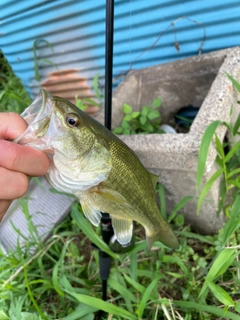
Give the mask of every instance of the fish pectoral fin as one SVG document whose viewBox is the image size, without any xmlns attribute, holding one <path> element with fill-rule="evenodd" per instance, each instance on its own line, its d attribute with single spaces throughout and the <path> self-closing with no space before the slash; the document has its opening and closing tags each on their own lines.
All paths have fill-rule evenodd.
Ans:
<svg viewBox="0 0 240 320">
<path fill-rule="evenodd" d="M 88 201 L 84 200 L 80 200 L 80 201 L 82 208 L 83 212 L 87 219 L 89 219 L 92 224 L 96 226 L 98 226 L 100 222 L 101 218 L 101 214 L 100 210 L 95 209 Z"/>
<path fill-rule="evenodd" d="M 133 225 L 132 220 L 121 219 L 111 216 L 112 221 L 112 225 L 114 230 L 115 235 L 119 243 L 124 246 L 130 243 L 133 235 Z"/>
<path fill-rule="evenodd" d="M 126 199 L 118 192 L 112 189 L 108 188 L 101 187 L 98 192 L 98 194 L 102 196 L 104 198 L 110 201 L 117 202 L 115 203 L 121 204 L 128 205 Z"/>
</svg>

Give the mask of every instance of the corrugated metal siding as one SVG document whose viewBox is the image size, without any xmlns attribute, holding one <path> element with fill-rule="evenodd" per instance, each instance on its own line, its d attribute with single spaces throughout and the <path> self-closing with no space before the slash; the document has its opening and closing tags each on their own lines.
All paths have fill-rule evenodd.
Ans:
<svg viewBox="0 0 240 320">
<path fill-rule="evenodd" d="M 114 77 L 130 68 L 132 62 L 162 35 L 156 45 L 140 56 L 138 60 L 133 63 L 132 68 L 141 68 L 198 54 L 200 46 L 206 31 L 206 39 L 203 45 L 202 53 L 239 45 L 240 23 L 240 0 L 198 0 L 187 0 L 183 1 L 167 0 L 153 0 L 149 1 L 141 0 L 115 0 L 114 66 Z M 105 33 L 105 0 L 84 1 L 66 0 L 51 1 L 47 0 L 22 1 L 1 0 L 0 7 L 0 47 L 17 75 L 21 78 L 25 86 L 31 90 L 35 95 L 38 90 L 38 84 L 35 79 L 33 65 L 33 42 L 37 39 L 45 39 L 54 47 L 54 54 L 44 43 L 39 44 L 37 52 L 39 58 L 50 60 L 58 66 L 59 70 L 77 68 L 81 77 L 87 78 L 90 86 L 92 78 L 98 73 L 104 75 Z M 49 73 L 57 69 L 47 63 L 41 63 L 41 80 L 46 80 Z M 176 19 L 184 16 L 196 21 L 204 26 L 204 30 L 200 25 L 185 19 L 178 21 L 175 25 L 175 31 L 171 28 L 164 32 Z M 179 42 L 180 50 L 176 51 L 175 40 Z"/>
</svg>

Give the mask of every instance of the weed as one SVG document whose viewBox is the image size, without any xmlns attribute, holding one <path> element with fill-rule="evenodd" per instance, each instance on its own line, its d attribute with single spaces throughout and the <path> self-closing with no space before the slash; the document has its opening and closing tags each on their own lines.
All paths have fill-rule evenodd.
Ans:
<svg viewBox="0 0 240 320">
<path fill-rule="evenodd" d="M 122 320 L 127 319 L 164 319 L 173 320 L 177 319 L 192 320 L 229 319 L 238 320 L 240 311 L 240 279 L 239 256 L 240 225 L 239 210 L 240 205 L 239 184 L 239 145 L 229 145 L 229 150 L 225 155 L 222 145 L 215 133 L 219 123 L 215 122 L 206 130 L 199 153 L 197 185 L 199 191 L 206 162 L 207 150 L 213 137 L 215 138 L 218 155 L 219 174 L 224 176 L 223 196 L 233 190 L 232 199 L 227 206 L 225 201 L 221 202 L 228 219 L 222 230 L 216 236 L 203 236 L 192 232 L 183 222 L 183 217 L 179 212 L 192 197 L 185 197 L 174 209 L 169 218 L 180 242 L 180 250 L 172 251 L 157 241 L 149 255 L 146 254 L 142 226 L 136 226 L 136 246 L 127 254 L 119 255 L 113 254 L 99 236 L 99 229 L 92 227 L 84 217 L 80 205 L 73 204 L 70 215 L 61 224 L 54 228 L 52 236 L 44 243 L 38 243 L 36 252 L 29 256 L 21 247 L 6 255 L 0 251 L 0 319 L 23 320 L 38 320 L 42 319 L 55 320 L 94 320 L 99 309 L 106 312 L 102 319 Z M 112 256 L 112 266 L 108 286 L 109 302 L 101 301 L 101 281 L 98 270 L 99 264 L 98 252 L 91 249 L 91 241 Z M 21 203 L 28 220 L 29 233 L 36 236 L 32 239 L 38 239 L 28 211 L 27 203 Z M 161 210 L 166 217 L 166 210 L 164 188 L 160 185 L 157 191 L 161 200 Z M 234 138 L 239 132 L 239 118 L 234 126 L 227 125 Z M 200 200 L 200 205 L 216 177 L 215 175 L 210 181 Z M 153 106 L 145 111 L 147 122 L 158 118 L 150 119 L 147 115 L 156 110 Z M 132 116 L 132 110 L 126 106 L 126 115 Z M 133 116 L 129 121 L 138 118 Z"/>
<path fill-rule="evenodd" d="M 93 87 L 96 97 L 98 100 L 98 102 L 94 100 L 87 98 L 79 99 L 77 95 L 75 97 L 75 103 L 78 108 L 83 111 L 84 111 L 90 106 L 99 107 L 102 105 L 103 101 L 103 94 L 100 89 L 99 80 L 99 76 L 100 76 L 99 74 L 95 76 L 93 80 Z"/>
<path fill-rule="evenodd" d="M 22 113 L 25 108 L 32 102 L 26 90 L 21 83 L 20 79 L 16 77 L 8 63 L 0 51 L 0 112 L 13 112 Z"/>
<path fill-rule="evenodd" d="M 125 103 L 122 110 L 125 115 L 123 119 L 120 127 L 115 128 L 113 132 L 116 134 L 128 134 L 145 133 L 143 134 L 152 133 L 164 133 L 164 131 L 159 128 L 161 121 L 161 117 L 160 113 L 157 109 L 161 106 L 162 101 L 161 98 L 156 98 L 153 102 L 151 107 L 147 106 L 142 107 L 141 111 L 133 111 L 131 106 Z"/>
</svg>

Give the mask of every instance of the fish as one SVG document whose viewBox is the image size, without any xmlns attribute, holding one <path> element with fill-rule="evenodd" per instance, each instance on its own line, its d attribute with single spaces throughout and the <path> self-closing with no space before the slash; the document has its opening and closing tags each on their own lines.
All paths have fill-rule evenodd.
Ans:
<svg viewBox="0 0 240 320">
<path fill-rule="evenodd" d="M 108 213 L 111 217 L 114 233 L 117 240 L 122 246 L 127 246 L 131 241 L 133 233 L 133 221 L 140 223 L 145 229 L 148 251 L 152 247 L 155 241 L 159 241 L 168 247 L 175 249 L 179 247 L 178 240 L 168 223 L 162 216 L 157 205 L 155 197 L 155 187 L 159 177 L 148 172 L 134 152 L 122 141 L 108 129 L 64 98 L 54 96 L 45 90 L 41 89 L 39 94 L 33 102 L 21 115 L 28 125 L 27 130 L 14 141 L 17 143 L 41 150 L 47 154 L 50 160 L 50 167 L 45 177 L 49 184 L 57 190 L 75 195 L 79 200 L 84 214 L 94 226 L 98 226 L 103 213 Z"/>
</svg>

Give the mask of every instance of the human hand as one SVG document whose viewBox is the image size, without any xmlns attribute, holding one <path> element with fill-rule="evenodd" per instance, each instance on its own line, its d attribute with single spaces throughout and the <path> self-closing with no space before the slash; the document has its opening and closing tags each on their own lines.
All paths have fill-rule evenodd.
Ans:
<svg viewBox="0 0 240 320">
<path fill-rule="evenodd" d="M 13 199 L 19 198 L 25 194 L 28 188 L 29 181 L 28 176 L 39 176 L 43 175 L 47 172 L 49 165 L 49 160 L 47 156 L 44 152 L 36 150 L 27 146 L 22 146 L 7 140 L 14 140 L 27 129 L 27 123 L 17 114 L 9 112 L 11 113 L 0 113 L 0 221 L 6 212 Z"/>
</svg>

